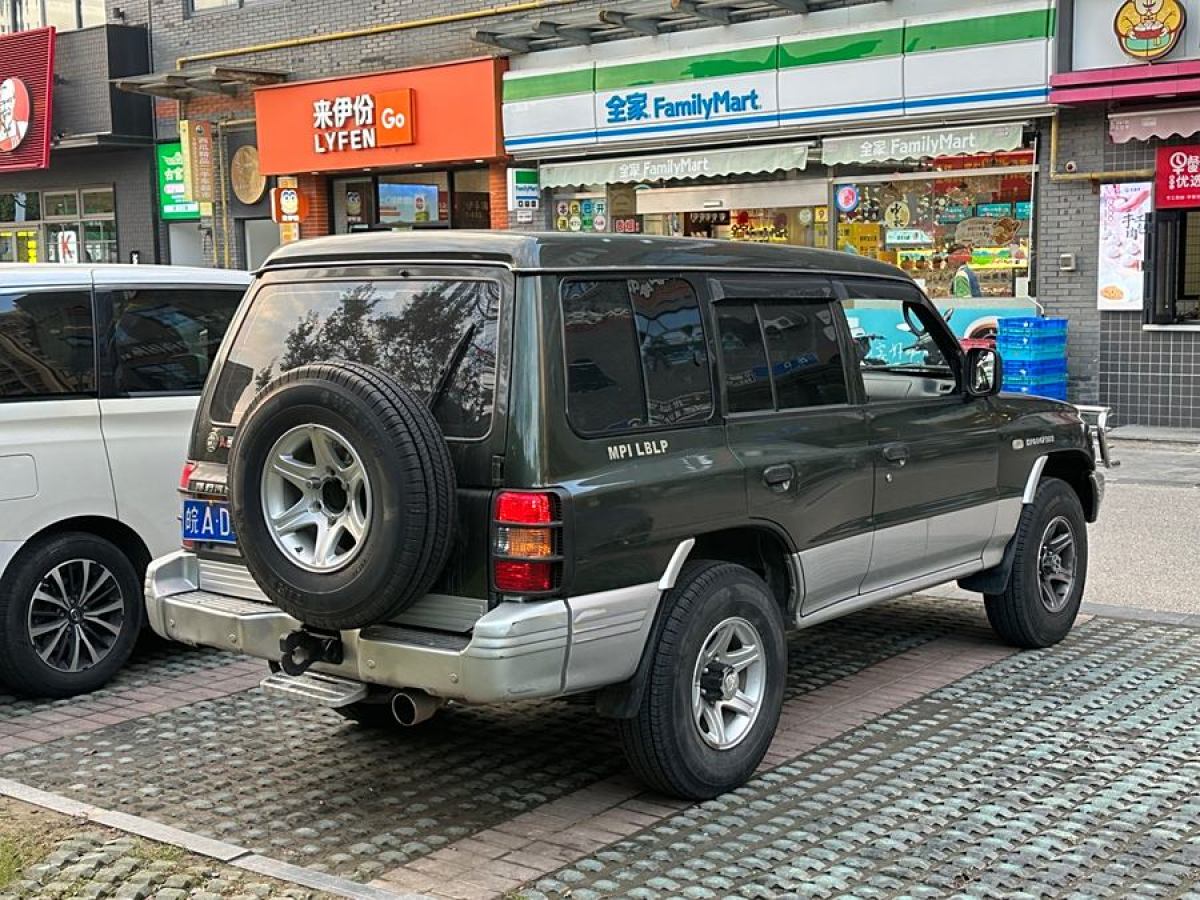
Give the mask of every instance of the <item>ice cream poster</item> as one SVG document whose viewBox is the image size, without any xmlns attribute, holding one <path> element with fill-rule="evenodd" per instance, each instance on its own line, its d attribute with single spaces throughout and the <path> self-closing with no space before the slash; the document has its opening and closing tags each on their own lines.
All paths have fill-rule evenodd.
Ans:
<svg viewBox="0 0 1200 900">
<path fill-rule="evenodd" d="M 1103 184 L 1099 192 L 1101 205 L 1097 291 L 1097 305 L 1100 310 L 1120 311 L 1141 310 L 1143 306 L 1143 270 L 1146 240 L 1146 219 L 1152 208 L 1153 186 L 1151 182 Z"/>
</svg>

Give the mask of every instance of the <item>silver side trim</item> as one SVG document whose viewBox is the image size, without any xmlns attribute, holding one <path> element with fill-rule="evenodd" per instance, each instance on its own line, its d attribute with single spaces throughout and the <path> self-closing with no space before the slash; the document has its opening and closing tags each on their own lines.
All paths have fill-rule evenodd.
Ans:
<svg viewBox="0 0 1200 900">
<path fill-rule="evenodd" d="M 622 681 L 632 676 L 636 669 L 655 617 L 662 592 L 660 582 L 633 586 L 569 599 L 571 634 L 565 678 L 565 690 L 573 692 Z"/>
<path fill-rule="evenodd" d="M 970 575 L 981 570 L 981 564 L 977 561 L 967 564 L 956 566 L 853 597 L 823 608 L 809 615 L 797 617 L 796 625 L 801 628 L 807 628 L 854 612 L 879 603 Z"/>
<path fill-rule="evenodd" d="M 393 619 L 393 624 L 461 633 L 468 632 L 487 611 L 487 599 L 427 593 L 401 614 Z M 245 565 L 201 558 L 198 563 L 198 586 L 205 591 L 237 597 L 261 603 L 271 603 Z"/>
<path fill-rule="evenodd" d="M 663 591 L 672 589 L 675 585 L 677 578 L 691 551 L 695 544 L 695 538 L 690 538 L 679 543 L 672 556 L 658 583 L 658 589 Z"/>
<path fill-rule="evenodd" d="M 1035 497 L 1037 488 L 1041 478 L 1043 471 L 1048 460 L 1048 455 L 1043 455 L 1036 460 L 1027 479 L 1022 498 L 1023 504 L 1029 504 L 1033 502 Z"/>
<path fill-rule="evenodd" d="M 268 675 L 259 685 L 266 693 L 291 699 L 303 700 L 329 708 L 343 707 L 364 699 L 368 694 L 367 686 L 359 682 L 311 671 L 299 676 L 288 676 L 281 672 Z"/>
</svg>

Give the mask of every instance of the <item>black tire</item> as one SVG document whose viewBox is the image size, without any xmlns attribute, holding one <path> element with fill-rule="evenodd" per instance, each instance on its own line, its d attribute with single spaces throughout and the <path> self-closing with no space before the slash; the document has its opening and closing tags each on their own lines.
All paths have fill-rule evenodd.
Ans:
<svg viewBox="0 0 1200 900">
<path fill-rule="evenodd" d="M 642 780 L 660 792 L 691 800 L 709 799 L 740 786 L 749 779 L 766 753 L 777 726 L 781 710 L 787 663 L 783 616 L 778 604 L 761 578 L 744 567 L 728 563 L 697 561 L 685 565 L 674 588 L 663 598 L 665 619 L 660 630 L 641 704 L 633 718 L 617 722 L 622 744 L 631 767 Z M 693 712 L 693 679 L 704 644 L 715 628 L 735 616 L 753 625 L 760 639 L 764 665 L 762 702 L 740 741 L 728 749 L 717 749 L 707 743 Z"/>
<path fill-rule="evenodd" d="M 229 477 L 232 519 L 247 566 L 267 595 L 282 609 L 310 626 L 335 630 L 364 627 L 393 617 L 427 592 L 444 567 L 451 550 L 455 517 L 455 477 L 447 443 L 430 411 L 421 400 L 382 371 L 365 365 L 340 361 L 301 366 L 277 378 L 256 397 L 237 430 L 231 450 Z M 369 482 L 370 510 L 361 547 L 355 542 L 351 559 L 335 570 L 316 571 L 305 568 L 278 547 L 265 519 L 261 478 L 273 445 L 291 429 L 311 425 L 330 429 L 358 453 Z"/>
<path fill-rule="evenodd" d="M 990 624 L 996 633 L 1007 642 L 1022 648 L 1044 648 L 1061 641 L 1070 631 L 1077 616 L 1086 582 L 1088 551 L 1086 523 L 1082 507 L 1076 492 L 1065 482 L 1055 478 L 1045 478 L 1039 485 L 1033 502 L 1024 507 L 1016 533 L 1013 566 L 1007 587 L 1002 593 L 985 595 L 985 607 Z M 1065 523 L 1071 534 L 1074 548 L 1073 565 L 1074 577 L 1069 586 L 1062 585 L 1062 597 L 1044 601 L 1041 574 L 1043 541 L 1051 524 Z"/>
<path fill-rule="evenodd" d="M 108 682 L 130 657 L 144 622 L 143 579 L 132 561 L 113 543 L 91 534 L 71 532 L 55 535 L 24 548 L 0 581 L 0 683 L 23 695 L 61 698 L 94 691 Z M 63 594 L 74 611 L 59 612 Z M 108 571 L 106 578 L 98 567 Z"/>
</svg>

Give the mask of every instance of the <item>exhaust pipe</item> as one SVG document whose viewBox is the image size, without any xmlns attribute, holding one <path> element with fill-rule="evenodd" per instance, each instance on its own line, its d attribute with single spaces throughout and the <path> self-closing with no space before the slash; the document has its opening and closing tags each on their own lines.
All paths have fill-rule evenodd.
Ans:
<svg viewBox="0 0 1200 900">
<path fill-rule="evenodd" d="M 423 691 L 416 690 L 397 691 L 393 694 L 390 705 L 393 716 L 400 725 L 407 727 L 415 726 L 429 719 L 445 704 L 445 700 L 433 696 Z"/>
</svg>

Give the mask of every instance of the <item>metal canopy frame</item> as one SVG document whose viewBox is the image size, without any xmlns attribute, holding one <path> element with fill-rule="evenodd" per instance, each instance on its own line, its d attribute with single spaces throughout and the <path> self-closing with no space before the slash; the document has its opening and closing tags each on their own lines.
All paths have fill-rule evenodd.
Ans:
<svg viewBox="0 0 1200 900">
<path fill-rule="evenodd" d="M 475 41 L 512 53 L 524 53 L 573 46 L 587 46 L 598 43 L 707 27 L 722 26 L 748 21 L 884 2 L 890 0 L 636 0 L 586 13 L 553 15 L 545 14 L 520 19 L 502 28 L 477 30 L 472 34 Z"/>
<path fill-rule="evenodd" d="M 201 71 L 190 72 L 173 71 L 113 79 L 113 84 L 122 91 L 177 100 L 185 100 L 205 94 L 235 96 L 243 89 L 284 82 L 288 76 L 284 72 L 217 66 Z"/>
</svg>

